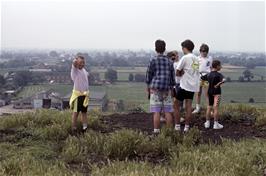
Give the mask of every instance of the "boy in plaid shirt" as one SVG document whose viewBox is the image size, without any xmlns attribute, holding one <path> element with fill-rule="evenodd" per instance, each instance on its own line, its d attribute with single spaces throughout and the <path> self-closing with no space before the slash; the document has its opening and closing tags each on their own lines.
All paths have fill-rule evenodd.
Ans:
<svg viewBox="0 0 266 176">
<path fill-rule="evenodd" d="M 171 96 L 173 88 L 175 85 L 175 74 L 174 70 L 173 63 L 166 55 L 164 55 L 166 45 L 163 40 L 157 40 L 155 43 L 155 49 L 157 53 L 157 57 L 151 60 L 148 66 L 146 75 L 147 91 L 150 96 L 150 112 L 154 113 L 153 117 L 154 121 L 154 133 L 160 133 L 160 113 L 162 109 L 165 114 L 167 126 L 172 126 L 172 117 L 171 113 L 173 112 L 173 107 L 172 96 Z"/>
</svg>

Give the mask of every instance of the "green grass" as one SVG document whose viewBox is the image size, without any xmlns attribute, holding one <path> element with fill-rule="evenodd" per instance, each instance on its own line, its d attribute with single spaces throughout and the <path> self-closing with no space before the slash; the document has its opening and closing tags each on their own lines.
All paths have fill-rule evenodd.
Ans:
<svg viewBox="0 0 266 176">
<path fill-rule="evenodd" d="M 252 98 L 256 101 L 254 102 L 263 102 L 265 105 L 266 101 L 266 82 L 246 82 L 240 83 L 242 82 L 237 82 L 233 83 L 226 83 L 223 85 L 222 86 L 222 97 L 224 102 L 227 103 L 233 100 L 237 101 L 241 103 L 248 103 L 249 99 Z"/>
<path fill-rule="evenodd" d="M 237 69 L 231 69 L 230 72 L 226 71 L 224 73 L 222 69 L 221 72 L 224 76 L 225 77 L 230 77 L 232 81 L 233 80 L 238 80 L 239 77 L 244 75 L 242 75 L 242 74 L 245 69 L 246 71 L 246 68 L 241 68 Z M 261 80 L 261 79 L 260 75 L 266 77 L 266 67 L 256 67 L 255 69 L 251 69 L 251 72 L 255 74 L 259 74 L 258 75 L 254 75 L 254 80 Z M 266 79 L 265 77 L 264 80 Z"/>
<path fill-rule="evenodd" d="M 19 97 L 23 97 L 21 98 L 29 97 L 37 93 L 42 91 L 46 91 L 52 89 L 56 92 L 60 93 L 60 95 L 64 96 L 69 93 L 70 93 L 73 87 L 73 85 L 65 84 L 44 84 L 40 85 L 32 85 L 24 87 L 22 91 L 16 96 Z"/>
<path fill-rule="evenodd" d="M 0 175 L 6 176 L 11 175 L 20 175 L 24 176 L 33 175 L 45 175 L 49 176 L 58 175 L 82 175 L 103 176 L 129 175 L 140 176 L 144 175 L 171 176 L 177 175 L 212 176 L 247 176 L 261 176 L 266 166 L 266 140 L 257 138 L 247 139 L 243 139 L 238 142 L 230 140 L 223 139 L 221 145 L 215 145 L 211 143 L 201 143 L 201 132 L 196 128 L 192 128 L 188 134 L 184 135 L 175 132 L 171 129 L 163 128 L 162 133 L 156 137 L 151 138 L 145 134 L 140 132 L 124 129 L 108 133 L 101 133 L 97 130 L 101 125 L 101 128 L 107 128 L 99 121 L 101 114 L 95 111 L 90 113 L 89 130 L 84 135 L 70 136 L 71 124 L 71 114 L 68 110 L 63 112 L 48 110 L 42 110 L 34 113 L 19 114 L 1 118 L 0 123 Z M 234 112 L 245 113 L 265 113 L 265 111 L 244 105 L 232 106 L 224 107 L 223 111 L 230 113 Z M 163 163 L 157 164 L 151 163 L 147 158 L 153 156 L 157 156 L 161 157 Z"/>
</svg>

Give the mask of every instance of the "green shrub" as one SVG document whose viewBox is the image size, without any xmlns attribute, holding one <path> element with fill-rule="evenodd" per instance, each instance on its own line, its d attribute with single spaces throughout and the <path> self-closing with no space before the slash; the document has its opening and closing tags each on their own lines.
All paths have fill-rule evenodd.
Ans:
<svg viewBox="0 0 266 176">
<path fill-rule="evenodd" d="M 105 143 L 104 149 L 105 155 L 113 159 L 124 159 L 138 154 L 140 148 L 139 147 L 140 144 L 143 144 L 144 137 L 143 134 L 132 130 L 127 130 L 123 129 L 125 130 L 114 131 L 116 132 L 110 134 L 107 139 Z"/>
<path fill-rule="evenodd" d="M 79 139 L 80 138 L 74 137 L 68 137 L 63 148 L 61 155 L 64 161 L 68 163 L 77 163 L 81 162 L 85 160 L 85 151 L 84 146 Z"/>
<path fill-rule="evenodd" d="M 194 146 L 197 144 L 201 142 L 202 138 L 200 130 L 197 128 L 194 127 L 192 128 L 187 132 L 189 133 L 184 134 L 183 140 L 182 144 L 187 147 Z"/>
</svg>

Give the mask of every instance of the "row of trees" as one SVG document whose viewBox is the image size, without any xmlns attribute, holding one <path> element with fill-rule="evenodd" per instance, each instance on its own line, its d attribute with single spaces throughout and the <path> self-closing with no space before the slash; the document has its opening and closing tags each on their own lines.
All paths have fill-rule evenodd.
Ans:
<svg viewBox="0 0 266 176">
<path fill-rule="evenodd" d="M 118 77 L 118 74 L 116 70 L 109 68 L 105 73 L 105 79 L 111 82 L 113 82 L 117 81 Z M 131 73 L 130 72 L 128 79 L 128 81 L 133 82 L 133 81 L 138 82 L 145 82 L 146 76 L 143 74 L 135 74 L 135 75 Z"/>
</svg>

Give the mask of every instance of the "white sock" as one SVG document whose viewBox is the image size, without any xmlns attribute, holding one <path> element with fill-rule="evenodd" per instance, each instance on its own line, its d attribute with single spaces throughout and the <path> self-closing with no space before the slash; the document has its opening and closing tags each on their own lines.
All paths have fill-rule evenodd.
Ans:
<svg viewBox="0 0 266 176">
<path fill-rule="evenodd" d="M 189 125 L 185 125 L 185 128 L 189 128 Z"/>
<path fill-rule="evenodd" d="M 83 124 L 83 130 L 87 129 L 87 124 Z"/>
<path fill-rule="evenodd" d="M 210 123 L 210 120 L 206 120 L 206 122 Z"/>
<path fill-rule="evenodd" d="M 199 110 L 200 108 L 200 104 L 196 104 L 196 109 Z"/>
<path fill-rule="evenodd" d="M 175 127 L 176 128 L 180 128 L 181 127 L 180 124 L 176 124 Z"/>
<path fill-rule="evenodd" d="M 214 124 L 218 124 L 218 121 L 214 121 Z"/>
<path fill-rule="evenodd" d="M 154 129 L 154 133 L 160 133 L 160 129 Z"/>
</svg>

